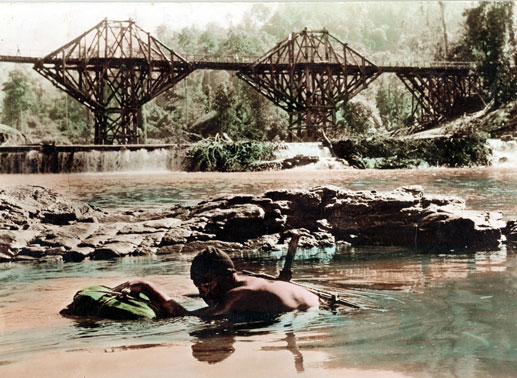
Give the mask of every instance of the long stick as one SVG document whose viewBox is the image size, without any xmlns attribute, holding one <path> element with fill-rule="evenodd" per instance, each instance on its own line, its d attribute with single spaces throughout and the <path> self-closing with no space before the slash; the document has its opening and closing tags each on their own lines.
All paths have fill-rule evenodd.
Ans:
<svg viewBox="0 0 517 378">
<path fill-rule="evenodd" d="M 291 268 L 293 263 L 300 237 L 300 235 L 294 232 L 289 243 L 285 261 L 283 269 L 281 270 L 277 279 L 283 281 L 290 282 L 292 276 L 292 272 Z"/>
</svg>

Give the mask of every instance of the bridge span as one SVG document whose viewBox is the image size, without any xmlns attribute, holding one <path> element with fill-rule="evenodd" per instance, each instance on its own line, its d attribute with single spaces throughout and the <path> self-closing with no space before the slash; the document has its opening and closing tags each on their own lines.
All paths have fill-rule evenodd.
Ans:
<svg viewBox="0 0 517 378">
<path fill-rule="evenodd" d="M 379 71 L 383 73 L 404 73 L 417 72 L 421 74 L 432 74 L 448 72 L 461 74 L 465 74 L 473 70 L 473 65 L 469 62 L 450 62 L 433 61 L 429 62 L 392 63 L 385 65 L 377 65 L 373 67 L 367 67 L 371 71 Z M 234 56 L 223 57 L 203 55 L 188 55 L 184 58 L 197 69 L 218 70 L 232 71 L 251 70 L 259 56 L 248 56 L 241 58 Z M 0 62 L 5 62 L 27 64 L 63 64 L 63 58 L 52 58 L 11 55 L 0 55 Z M 125 63 L 126 59 L 114 58 L 109 58 L 89 59 L 88 64 L 111 65 L 117 65 L 117 60 L 119 66 Z M 310 66 L 314 69 L 323 68 L 339 64 L 320 61 L 308 63 L 301 62 L 295 64 L 299 65 L 306 64 Z M 67 59 L 66 64 L 70 67 L 84 65 L 84 60 L 80 59 Z M 278 69 L 285 70 L 290 67 L 289 61 L 282 64 L 278 63 Z M 167 61 L 161 61 L 162 64 L 166 65 Z M 161 62 L 156 60 L 155 64 Z"/>
<path fill-rule="evenodd" d="M 335 125 L 338 104 L 351 99 L 383 73 L 395 73 L 416 99 L 419 106 L 429 118 L 435 120 L 455 114 L 458 108 L 479 95 L 479 80 L 470 64 L 459 62 L 441 62 L 377 65 L 324 30 L 293 33 L 261 57 L 239 57 L 181 56 L 140 28 L 132 21 L 112 21 L 105 19 L 72 41 L 43 57 L 0 55 L 0 61 L 34 65 L 35 70 L 89 108 L 95 116 L 95 144 L 130 144 L 138 142 L 138 116 L 143 104 L 171 88 L 194 71 L 201 69 L 235 71 L 237 76 L 289 114 L 291 131 L 301 133 L 330 128 Z"/>
</svg>

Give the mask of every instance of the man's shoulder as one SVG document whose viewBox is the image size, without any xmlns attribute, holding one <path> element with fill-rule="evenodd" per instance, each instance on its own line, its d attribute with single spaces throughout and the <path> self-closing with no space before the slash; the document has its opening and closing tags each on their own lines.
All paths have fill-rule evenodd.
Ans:
<svg viewBox="0 0 517 378">
<path fill-rule="evenodd" d="M 242 286 L 236 287 L 230 290 L 226 293 L 226 298 L 232 298 L 241 297 L 249 295 L 256 293 L 261 289 L 259 287 L 246 285 Z"/>
<path fill-rule="evenodd" d="M 267 293 L 277 295 L 283 295 L 288 294 L 294 291 L 303 290 L 303 289 L 291 283 L 283 281 L 277 280 L 269 280 L 264 278 L 254 277 L 247 277 L 243 280 L 241 285 L 234 288 L 229 292 L 235 292 L 235 295 L 239 294 L 241 295 L 250 294 L 254 294 Z"/>
<path fill-rule="evenodd" d="M 252 277 L 252 279 L 244 281 L 241 285 L 233 288 L 226 293 L 227 300 L 254 299 L 262 299 L 262 300 L 273 297 L 278 297 L 281 291 L 277 290 L 276 286 L 273 281 L 257 278 Z"/>
</svg>

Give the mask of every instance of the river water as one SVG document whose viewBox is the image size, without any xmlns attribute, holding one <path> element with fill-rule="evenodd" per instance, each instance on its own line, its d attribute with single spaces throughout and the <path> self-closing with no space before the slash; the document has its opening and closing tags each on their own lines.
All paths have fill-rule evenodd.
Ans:
<svg viewBox="0 0 517 378">
<path fill-rule="evenodd" d="M 127 321 L 123 322 L 74 320 L 58 316 L 58 311 L 69 303 L 75 291 L 92 284 L 114 285 L 132 278 L 143 277 L 152 280 L 191 309 L 202 306 L 188 277 L 191 256 L 134 257 L 115 261 L 87 261 L 82 263 L 0 264 L 0 376 L 100 377 L 137 376 L 225 377 L 240 374 L 247 377 L 292 376 L 375 376 L 458 377 L 515 376 L 517 364 L 517 258 L 514 250 L 504 246 L 497 250 L 463 254 L 422 254 L 417 251 L 388 247 L 344 248 L 300 251 L 295 262 L 295 278 L 300 282 L 339 293 L 362 306 L 360 310 L 322 308 L 314 311 L 284 314 L 276 318 L 251 322 L 237 319 L 209 321 L 190 318 L 155 321 Z M 502 211 L 504 219 L 517 219 L 517 168 L 479 168 L 376 171 L 338 170 L 292 170 L 280 172 L 237 173 L 133 172 L 105 174 L 45 175 L 0 175 L 0 187 L 18 184 L 46 185 L 77 199 L 102 207 L 165 206 L 194 203 L 212 196 L 242 193 L 259 193 L 274 188 L 305 188 L 320 185 L 332 185 L 355 190 L 392 190 L 401 185 L 422 185 L 426 193 L 456 195 L 465 198 L 468 209 Z M 283 264 L 282 252 L 263 255 L 248 254 L 236 257 L 236 268 L 275 274 Z"/>
</svg>

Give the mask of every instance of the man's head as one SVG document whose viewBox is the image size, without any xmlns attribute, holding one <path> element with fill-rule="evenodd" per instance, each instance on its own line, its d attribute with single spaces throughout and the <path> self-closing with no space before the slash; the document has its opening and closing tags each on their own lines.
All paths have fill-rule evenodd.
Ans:
<svg viewBox="0 0 517 378">
<path fill-rule="evenodd" d="M 232 277 L 235 270 L 234 265 L 231 259 L 227 254 L 216 248 L 209 247 L 196 255 L 192 262 L 190 274 L 194 283 L 199 290 L 201 296 L 207 304 L 212 305 L 221 300 L 227 288 L 227 284 Z"/>
</svg>

